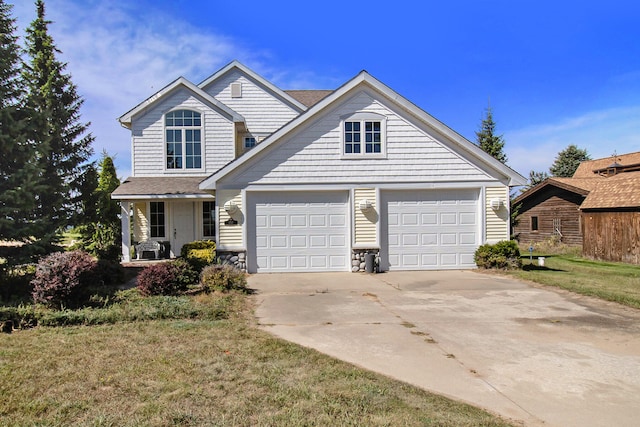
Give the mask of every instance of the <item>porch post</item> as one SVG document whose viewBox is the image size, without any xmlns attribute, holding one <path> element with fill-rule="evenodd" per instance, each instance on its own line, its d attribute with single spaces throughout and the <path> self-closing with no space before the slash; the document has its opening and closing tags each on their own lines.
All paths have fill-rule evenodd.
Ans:
<svg viewBox="0 0 640 427">
<path fill-rule="evenodd" d="M 122 233 L 121 231 L 122 243 L 122 262 L 131 262 L 130 255 L 131 240 L 130 225 L 130 202 L 124 201 L 120 201 L 121 211 L 121 225 Z"/>
</svg>

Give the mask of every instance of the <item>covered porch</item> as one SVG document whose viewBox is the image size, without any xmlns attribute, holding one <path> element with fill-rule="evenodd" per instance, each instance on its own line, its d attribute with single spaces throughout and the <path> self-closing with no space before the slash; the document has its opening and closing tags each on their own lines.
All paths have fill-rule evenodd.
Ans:
<svg viewBox="0 0 640 427">
<path fill-rule="evenodd" d="M 112 198 L 120 202 L 122 229 L 122 264 L 148 263 L 152 260 L 170 259 L 179 256 L 183 245 L 198 239 L 216 240 L 216 211 L 215 194 L 199 190 L 199 184 L 206 177 L 129 177 L 112 194 Z"/>
</svg>

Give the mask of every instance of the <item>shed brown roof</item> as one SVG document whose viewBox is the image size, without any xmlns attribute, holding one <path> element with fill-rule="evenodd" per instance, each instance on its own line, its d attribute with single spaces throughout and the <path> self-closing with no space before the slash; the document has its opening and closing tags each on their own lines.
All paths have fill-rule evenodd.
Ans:
<svg viewBox="0 0 640 427">
<path fill-rule="evenodd" d="M 549 180 L 553 181 L 571 186 L 580 189 L 584 190 L 588 192 L 596 188 L 600 182 L 607 178 L 598 175 L 594 175 L 593 177 L 585 178 L 575 178 L 557 177 L 553 177 Z"/>
<path fill-rule="evenodd" d="M 146 197 L 169 196 L 200 196 L 209 195 L 211 194 L 199 189 L 199 185 L 207 176 L 198 176 L 196 177 L 130 177 L 123 181 L 119 187 L 111 194 L 114 199 L 141 198 Z"/>
<path fill-rule="evenodd" d="M 332 90 L 286 90 L 285 92 L 299 102 L 303 104 L 308 107 L 312 106 L 328 95 L 334 91 Z"/>
<path fill-rule="evenodd" d="M 601 209 L 624 208 L 640 208 L 640 172 L 626 172 L 602 180 L 598 180 L 599 184 L 590 192 L 580 207 L 580 209 Z"/>
<path fill-rule="evenodd" d="M 598 184 L 607 178 L 597 175 L 592 176 L 594 177 L 586 178 L 575 178 L 551 177 L 521 193 L 519 196 L 514 199 L 514 205 L 522 202 L 538 192 L 551 186 L 554 187 L 561 188 L 568 191 L 585 196 L 598 185 Z"/>
<path fill-rule="evenodd" d="M 640 152 L 636 152 L 632 153 L 624 154 L 609 157 L 581 162 L 579 166 L 574 173 L 573 178 L 589 178 L 596 175 L 594 171 L 608 168 L 611 164 L 617 163 L 623 166 L 628 166 L 638 164 L 640 164 Z"/>
</svg>

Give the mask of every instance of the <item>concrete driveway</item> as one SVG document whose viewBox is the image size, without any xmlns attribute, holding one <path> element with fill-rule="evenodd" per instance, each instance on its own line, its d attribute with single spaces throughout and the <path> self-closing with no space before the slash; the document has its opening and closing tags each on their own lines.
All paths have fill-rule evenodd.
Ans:
<svg viewBox="0 0 640 427">
<path fill-rule="evenodd" d="M 344 273 L 251 275 L 248 285 L 257 290 L 257 318 L 264 329 L 278 336 L 374 371 L 477 406 L 531 426 L 640 426 L 640 311 L 553 289 L 534 286 L 507 278 L 469 271 L 437 271 L 433 272 L 396 272 L 373 275 Z"/>
</svg>

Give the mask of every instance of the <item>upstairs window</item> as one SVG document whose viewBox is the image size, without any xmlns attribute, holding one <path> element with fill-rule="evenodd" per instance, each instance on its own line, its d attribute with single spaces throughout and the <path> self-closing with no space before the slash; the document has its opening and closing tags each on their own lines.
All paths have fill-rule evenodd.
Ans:
<svg viewBox="0 0 640 427">
<path fill-rule="evenodd" d="M 257 142 L 255 137 L 244 137 L 244 149 L 245 151 L 250 149 L 256 146 Z"/>
<path fill-rule="evenodd" d="M 385 157 L 385 152 L 384 142 L 385 136 L 385 118 L 375 113 L 357 113 L 343 119 L 343 156 L 351 158 Z"/>
<path fill-rule="evenodd" d="M 166 153 L 166 169 L 202 169 L 202 163 L 201 118 L 201 113 L 189 110 L 179 110 L 165 114 L 165 121 Z"/>
</svg>

